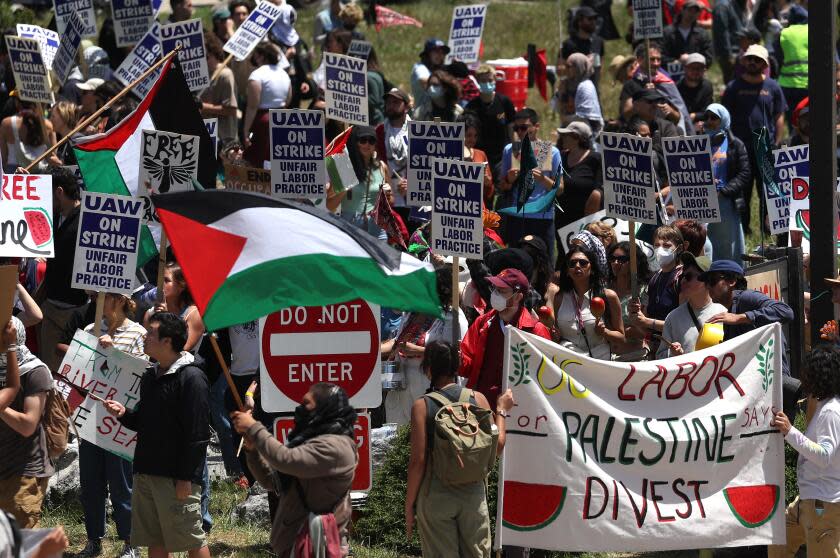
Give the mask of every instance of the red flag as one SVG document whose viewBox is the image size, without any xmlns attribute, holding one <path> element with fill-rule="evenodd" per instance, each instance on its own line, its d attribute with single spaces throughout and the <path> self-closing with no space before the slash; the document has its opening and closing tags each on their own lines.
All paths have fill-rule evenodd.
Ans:
<svg viewBox="0 0 840 558">
<path fill-rule="evenodd" d="M 401 25 L 413 25 L 422 28 L 423 24 L 418 20 L 377 4 L 375 7 L 376 17 L 376 24 L 375 22 L 376 31 L 379 32 L 382 28 Z"/>
<path fill-rule="evenodd" d="M 529 51 L 527 57 L 529 65 L 529 87 L 531 83 L 537 86 L 541 96 L 544 100 L 548 101 L 547 90 L 547 78 L 546 53 L 546 49 L 534 50 L 533 45 L 529 45 Z"/>
<path fill-rule="evenodd" d="M 401 246 L 404 250 L 408 250 L 405 243 L 408 237 L 408 231 L 400 216 L 392 210 L 382 187 L 380 189 L 374 209 L 370 213 L 376 225 L 386 232 L 389 242 Z"/>
<path fill-rule="evenodd" d="M 344 150 L 350 134 L 354 126 L 350 126 L 336 137 L 327 145 L 325 158 L 340 153 Z"/>
</svg>

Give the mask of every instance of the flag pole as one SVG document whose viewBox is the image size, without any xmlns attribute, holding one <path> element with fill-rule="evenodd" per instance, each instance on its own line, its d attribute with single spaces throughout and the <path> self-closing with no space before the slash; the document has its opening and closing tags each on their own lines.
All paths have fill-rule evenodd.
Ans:
<svg viewBox="0 0 840 558">
<path fill-rule="evenodd" d="M 165 268 L 167 263 L 166 258 L 166 254 L 168 241 L 165 230 L 162 229 L 161 232 L 157 278 L 157 288 L 156 299 L 158 303 L 162 302 L 164 300 L 163 289 Z"/>
<path fill-rule="evenodd" d="M 238 409 L 241 413 L 245 411 L 244 405 L 233 380 L 231 374 L 222 354 L 217 341 L 217 337 L 214 331 L 208 336 L 218 361 L 221 367 L 226 380 Z"/>
<path fill-rule="evenodd" d="M 104 305 L 106 293 L 103 290 L 97 293 L 95 312 L 94 328 L 93 330 L 95 334 L 100 330 L 104 312 Z"/>
<path fill-rule="evenodd" d="M 119 100 L 127 94 L 161 66 L 172 58 L 182 47 L 177 45 L 176 48 L 153 65 L 130 84 L 123 89 L 107 102 L 99 109 L 85 119 L 69 132 L 59 141 L 48 149 L 33 161 L 24 169 L 27 173 L 39 163 L 50 155 L 69 140 L 72 136 L 86 127 Z"/>
<path fill-rule="evenodd" d="M 233 54 L 229 54 L 223 61 L 222 60 L 212 74 L 210 81 L 214 81 L 218 77 L 225 67 L 227 67 L 233 59 Z"/>
</svg>

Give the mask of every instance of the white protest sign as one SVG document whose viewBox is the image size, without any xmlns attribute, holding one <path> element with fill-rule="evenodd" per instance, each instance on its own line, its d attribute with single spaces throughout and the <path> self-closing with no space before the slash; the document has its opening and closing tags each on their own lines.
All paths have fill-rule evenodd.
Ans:
<svg viewBox="0 0 840 558">
<path fill-rule="evenodd" d="M 118 47 L 124 47 L 131 46 L 140 41 L 154 22 L 155 17 L 152 0 L 111 0 L 112 13 L 117 44 Z"/>
<path fill-rule="evenodd" d="M 432 158 L 433 187 L 432 192 L 432 231 L 431 248 L 435 254 L 473 259 L 483 259 L 483 236 L 482 202 L 484 171 L 484 163 L 461 162 L 448 159 Z"/>
<path fill-rule="evenodd" d="M 557 230 L 557 235 L 564 252 L 568 252 L 571 240 L 577 234 L 584 230 L 587 224 L 597 221 L 600 221 L 612 227 L 616 234 L 617 242 L 629 241 L 629 222 L 625 220 L 607 216 L 605 210 L 601 210 L 573 222 Z M 636 238 L 636 243 L 641 249 L 647 259 L 649 269 L 654 272 L 660 268 L 656 260 L 653 246 L 649 243 Z M 640 225 L 638 223 L 636 227 L 637 231 Z"/>
<path fill-rule="evenodd" d="M 164 55 L 175 50 L 176 46 L 182 46 L 178 52 L 178 58 L 186 81 L 191 92 L 200 92 L 209 86 L 210 78 L 207 65 L 202 24 L 201 19 L 191 19 L 186 21 L 162 25 L 160 29 L 160 41 Z"/>
<path fill-rule="evenodd" d="M 600 139 L 603 151 L 602 157 L 605 201 L 604 206 L 608 216 L 649 224 L 657 224 L 656 213 L 656 192 L 654 187 L 652 159 L 652 138 L 644 138 L 626 134 L 602 133 Z"/>
<path fill-rule="evenodd" d="M 233 55 L 237 61 L 245 60 L 254 48 L 266 35 L 277 19 L 282 13 L 282 7 L 267 0 L 261 0 L 257 6 L 223 46 L 224 51 Z"/>
<path fill-rule="evenodd" d="M 782 326 L 774 323 L 704 350 L 653 362 L 621 363 L 593 359 L 512 327 L 507 327 L 504 375 L 517 403 L 507 421 L 507 439 L 499 476 L 499 514 L 496 544 L 553 550 L 599 552 L 637 552 L 776 544 L 785 542 L 784 439 L 771 421 L 782 405 Z"/>
<path fill-rule="evenodd" d="M 80 19 L 74 11 L 67 19 L 67 25 L 63 34 L 61 35 L 59 48 L 55 53 L 54 59 L 51 67 L 55 75 L 58 82 L 63 85 L 73 68 L 77 63 L 77 55 L 83 36 L 83 25 Z"/>
<path fill-rule="evenodd" d="M 59 36 L 64 34 L 68 25 L 68 20 L 74 12 L 81 20 L 83 27 L 83 37 L 94 37 L 97 35 L 96 22 L 96 17 L 93 0 L 53 0 L 57 29 Z"/>
<path fill-rule="evenodd" d="M 53 60 L 60 44 L 60 37 L 57 32 L 35 25 L 18 23 L 16 26 L 17 35 L 20 37 L 36 39 L 40 45 L 43 59 L 45 64 L 48 68 L 52 68 Z"/>
<path fill-rule="evenodd" d="M 281 109 L 270 111 L 270 121 L 272 197 L 289 199 L 298 198 L 326 198 L 326 171 L 324 157 L 325 136 L 324 131 L 324 113 L 316 110 L 292 110 Z"/>
<path fill-rule="evenodd" d="M 792 179 L 797 178 L 809 178 L 809 145 L 803 145 L 783 148 L 772 151 L 773 163 L 773 177 L 778 190 L 774 190 L 765 186 L 765 198 L 771 234 L 779 234 L 789 231 Z"/>
<path fill-rule="evenodd" d="M 650 38 L 658 38 L 663 36 L 662 5 L 661 0 L 632 0 L 634 30 L 633 35 L 635 40 Z"/>
<path fill-rule="evenodd" d="M 131 52 L 114 72 L 114 77 L 126 87 L 137 79 L 162 57 L 162 49 L 160 41 L 160 25 L 155 22 L 149 29 L 140 41 L 136 44 Z M 133 92 L 141 99 L 146 97 L 150 92 L 153 85 L 159 74 L 159 70 L 147 77 L 134 88 Z"/>
<path fill-rule="evenodd" d="M 218 157 L 218 117 L 203 119 L 207 131 L 210 136 L 212 143 L 212 148 L 214 157 Z"/>
<path fill-rule="evenodd" d="M 372 45 L 370 42 L 356 39 L 353 39 L 348 49 L 347 55 L 365 60 L 367 60 L 372 49 Z"/>
<path fill-rule="evenodd" d="M 326 103 L 326 117 L 352 124 L 369 125 L 367 78 L 367 61 L 352 57 L 326 52 L 324 56 L 326 83 L 325 99 Z"/>
<path fill-rule="evenodd" d="M 48 70 L 44 63 L 38 40 L 7 35 L 5 39 L 13 73 L 18 97 L 22 100 L 38 103 L 52 104 L 54 100 Z"/>
<path fill-rule="evenodd" d="M 78 289 L 120 293 L 130 295 L 133 291 L 133 283 L 135 275 L 143 209 L 143 200 L 127 196 L 89 192 L 83 192 L 82 196 L 71 287 Z"/>
<path fill-rule="evenodd" d="M 407 175 L 408 189 L 406 202 L 409 207 L 417 207 L 428 206 L 432 204 L 432 166 L 431 161 L 432 157 L 460 160 L 463 156 L 463 143 L 465 131 L 464 123 L 438 123 L 418 121 L 409 121 L 408 126 L 408 168 Z"/>
<path fill-rule="evenodd" d="M 54 257 L 53 196 L 51 175 L 3 174 L 0 192 L 0 257 L 43 257 L 50 258 Z"/>
<path fill-rule="evenodd" d="M 99 345 L 98 337 L 77 329 L 58 372 L 74 385 L 87 390 L 95 396 L 120 402 L 129 410 L 133 410 L 139 402 L 141 379 L 149 362 L 145 360 L 128 354 L 113 347 L 105 348 Z M 61 380 L 57 380 L 56 387 L 68 401 L 72 414 L 71 419 L 82 439 L 128 460 L 133 459 L 137 436 L 135 432 L 121 425 L 119 421 L 107 412 L 103 404 L 88 395 L 82 399 L 81 395 Z"/>
<path fill-rule="evenodd" d="M 688 219 L 703 223 L 718 223 L 721 219 L 715 179 L 713 173 L 710 138 L 708 135 L 683 137 L 662 138 L 662 147 L 677 219 Z"/>
<path fill-rule="evenodd" d="M 447 60 L 456 60 L 466 63 L 478 62 L 483 29 L 486 19 L 487 6 L 482 4 L 454 6 L 448 44 L 451 50 L 448 56 Z"/>
<path fill-rule="evenodd" d="M 138 184 L 147 185 L 151 191 L 157 193 L 166 193 L 172 191 L 188 191 L 193 189 L 192 181 L 197 177 L 199 153 L 199 137 L 190 135 L 153 130 L 143 130 Z"/>
</svg>

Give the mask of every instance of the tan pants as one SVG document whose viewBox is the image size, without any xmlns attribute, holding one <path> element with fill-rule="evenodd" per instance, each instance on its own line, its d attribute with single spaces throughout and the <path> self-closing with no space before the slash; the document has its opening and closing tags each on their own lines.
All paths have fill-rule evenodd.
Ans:
<svg viewBox="0 0 840 558">
<path fill-rule="evenodd" d="M 52 372 L 58 371 L 62 359 L 56 354 L 56 346 L 63 338 L 67 324 L 76 312 L 84 312 L 87 305 L 67 308 L 60 308 L 47 299 L 41 306 L 43 317 L 40 330 L 39 346 L 40 358 Z"/>
<path fill-rule="evenodd" d="M 823 503 L 824 509 L 821 516 L 817 514 L 814 500 L 801 500 L 797 497 L 786 509 L 786 545 L 768 546 L 768 558 L 792 558 L 803 544 L 807 545 L 807 558 L 840 558 L 840 503 Z"/>
<path fill-rule="evenodd" d="M 37 528 L 40 521 L 42 506 L 48 485 L 49 477 L 42 477 L 17 476 L 0 480 L 0 509 L 7 511 L 13 515 L 20 528 L 28 529 Z"/>
<path fill-rule="evenodd" d="M 462 558 L 489 558 L 491 551 L 491 536 L 484 482 L 455 487 L 445 486 L 428 474 L 420 489 L 416 506 L 416 519 L 421 540 L 422 554 L 424 558 L 448 558 L 456 555 Z"/>
</svg>

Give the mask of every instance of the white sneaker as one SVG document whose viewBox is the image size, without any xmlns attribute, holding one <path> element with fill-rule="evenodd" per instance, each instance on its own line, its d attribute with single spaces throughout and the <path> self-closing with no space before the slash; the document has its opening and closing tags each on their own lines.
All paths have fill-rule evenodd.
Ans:
<svg viewBox="0 0 840 558">
<path fill-rule="evenodd" d="M 140 550 L 136 547 L 132 547 L 127 543 L 125 543 L 120 554 L 119 553 L 119 558 L 140 558 Z"/>
</svg>

